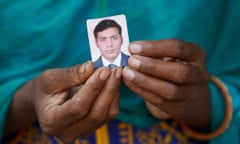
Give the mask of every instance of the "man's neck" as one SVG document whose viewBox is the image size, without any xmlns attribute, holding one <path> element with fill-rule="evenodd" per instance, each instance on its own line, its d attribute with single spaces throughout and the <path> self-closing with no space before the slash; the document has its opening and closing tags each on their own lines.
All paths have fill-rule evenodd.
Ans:
<svg viewBox="0 0 240 144">
<path fill-rule="evenodd" d="M 121 52 L 117 57 L 117 58 L 113 60 L 109 60 L 105 59 L 102 55 L 102 61 L 104 66 L 108 66 L 110 64 L 114 64 L 118 66 L 122 65 L 121 64 Z"/>
</svg>

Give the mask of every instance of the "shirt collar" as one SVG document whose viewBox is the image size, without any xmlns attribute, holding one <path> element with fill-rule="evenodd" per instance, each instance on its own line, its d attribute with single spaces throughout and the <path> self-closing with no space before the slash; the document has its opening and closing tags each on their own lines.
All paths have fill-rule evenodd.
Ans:
<svg viewBox="0 0 240 144">
<path fill-rule="evenodd" d="M 115 62 L 111 63 L 106 59 L 102 56 L 103 67 L 104 66 L 108 66 L 110 64 L 114 64 L 118 66 L 122 65 L 121 64 L 121 52 L 114 61 Z"/>
</svg>

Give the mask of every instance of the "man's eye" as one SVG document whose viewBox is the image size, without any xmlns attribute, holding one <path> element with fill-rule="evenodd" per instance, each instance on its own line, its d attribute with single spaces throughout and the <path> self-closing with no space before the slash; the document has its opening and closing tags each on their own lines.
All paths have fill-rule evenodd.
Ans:
<svg viewBox="0 0 240 144">
<path fill-rule="evenodd" d="M 99 40 L 103 42 L 104 40 L 105 42 L 106 38 L 99 38 Z"/>
<path fill-rule="evenodd" d="M 118 38 L 118 36 L 112 36 L 112 40 L 117 40 Z"/>
</svg>

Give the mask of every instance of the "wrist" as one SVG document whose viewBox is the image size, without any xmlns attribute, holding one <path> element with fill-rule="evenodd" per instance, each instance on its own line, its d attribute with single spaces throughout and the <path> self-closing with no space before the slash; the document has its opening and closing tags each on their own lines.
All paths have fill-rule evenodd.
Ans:
<svg viewBox="0 0 240 144">
<path fill-rule="evenodd" d="M 36 121 L 37 120 L 34 107 L 32 102 L 31 95 L 32 95 L 31 90 L 32 92 L 31 86 L 31 82 L 28 82 L 18 89 L 14 95 L 12 102 L 9 108 L 6 126 L 5 129 L 5 135 L 11 134 L 12 133 L 22 128 L 27 125 Z"/>
<path fill-rule="evenodd" d="M 192 101 L 190 105 L 185 109 L 187 109 L 185 113 L 186 113 L 181 120 L 181 122 L 182 122 L 190 127 L 191 127 L 200 131 L 209 131 L 210 127 L 210 122 L 211 106 L 210 93 L 207 85 L 200 88 L 196 92 L 194 98 L 195 96 L 196 100 Z M 197 97 L 199 98 L 196 98 Z"/>
<path fill-rule="evenodd" d="M 232 97 L 229 92 L 227 87 L 226 86 L 219 78 L 212 76 L 211 77 L 211 82 L 213 82 L 217 87 L 221 93 L 224 99 L 225 105 L 225 114 L 223 119 L 222 120 L 221 124 L 213 131 L 209 133 L 200 133 L 193 130 L 186 126 L 187 125 L 181 124 L 181 125 L 184 131 L 190 136 L 200 140 L 209 140 L 217 137 L 224 133 L 228 128 L 231 122 L 232 118 L 233 110 L 232 101 Z"/>
</svg>

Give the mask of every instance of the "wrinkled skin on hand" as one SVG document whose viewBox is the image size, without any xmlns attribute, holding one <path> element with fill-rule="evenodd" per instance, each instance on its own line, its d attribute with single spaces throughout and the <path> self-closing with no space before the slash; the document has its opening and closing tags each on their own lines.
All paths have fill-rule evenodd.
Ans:
<svg viewBox="0 0 240 144">
<path fill-rule="evenodd" d="M 129 59 L 129 65 L 123 71 L 123 78 L 126 85 L 133 91 L 145 100 L 148 109 L 156 118 L 166 119 L 170 118 L 179 120 L 195 128 L 207 129 L 209 128 L 210 114 L 210 96 L 207 84 L 209 80 L 209 75 L 205 67 L 205 62 L 206 54 L 200 47 L 195 44 L 174 39 L 168 39 L 170 40 L 156 41 L 138 41 L 130 44 L 129 49 L 132 55 Z"/>
<path fill-rule="evenodd" d="M 69 68 L 63 69 L 51 69 L 46 71 L 37 78 L 30 82 L 31 88 L 31 98 L 34 104 L 39 122 L 43 132 L 56 137 L 65 143 L 73 141 L 76 137 L 81 136 L 83 137 L 88 135 L 116 116 L 118 112 L 118 107 L 119 87 L 122 70 L 118 68 L 110 70 L 106 67 L 100 68 L 94 72 L 93 65 L 91 62 L 87 62 L 87 63 Z"/>
</svg>

